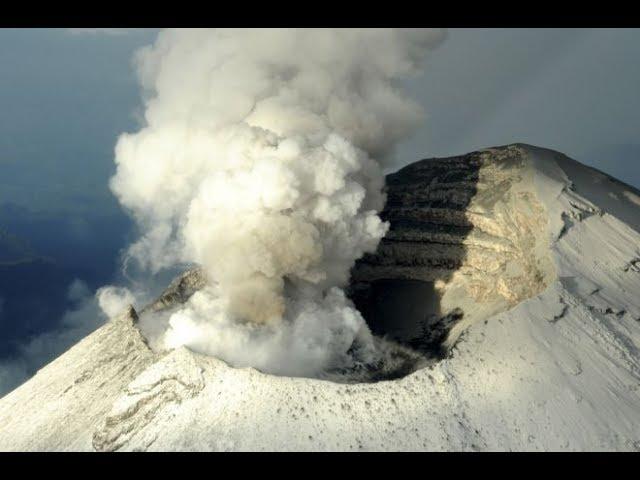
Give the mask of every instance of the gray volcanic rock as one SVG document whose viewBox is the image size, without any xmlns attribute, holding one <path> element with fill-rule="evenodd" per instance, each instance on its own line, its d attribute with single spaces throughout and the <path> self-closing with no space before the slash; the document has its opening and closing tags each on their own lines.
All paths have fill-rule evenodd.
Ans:
<svg viewBox="0 0 640 480">
<path fill-rule="evenodd" d="M 203 269 L 199 268 L 195 268 L 185 272 L 181 275 L 173 280 L 160 296 L 150 304 L 141 309 L 140 315 L 164 311 L 185 303 L 195 292 L 205 287 L 209 282 Z"/>
</svg>

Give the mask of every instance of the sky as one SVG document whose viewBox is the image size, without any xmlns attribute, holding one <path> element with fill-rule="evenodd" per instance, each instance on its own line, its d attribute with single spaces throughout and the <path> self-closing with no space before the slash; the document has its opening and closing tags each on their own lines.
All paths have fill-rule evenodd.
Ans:
<svg viewBox="0 0 640 480">
<path fill-rule="evenodd" d="M 454 29 L 449 31 L 449 38 L 430 56 L 424 76 L 409 81 L 410 91 L 424 105 L 429 117 L 417 135 L 399 149 L 399 161 L 404 162 L 416 157 L 456 155 L 484 147 L 520 142 L 558 150 L 577 160 L 602 170 L 640 188 L 640 29 Z"/>
<path fill-rule="evenodd" d="M 408 92 L 424 106 L 428 117 L 413 137 L 399 146 L 394 163 L 399 166 L 421 158 L 459 154 L 489 146 L 522 142 L 555 149 L 640 187 L 640 94 L 640 30 L 526 29 L 450 29 L 446 40 L 428 57 L 424 74 L 406 81 Z M 39 29 L 1 30 L 0 40 L 0 204 L 10 202 L 36 211 L 81 212 L 86 215 L 119 209 L 106 184 L 114 170 L 113 149 L 118 133 L 136 129 L 140 107 L 140 95 L 131 61 L 133 51 L 153 41 L 155 30 Z"/>
</svg>

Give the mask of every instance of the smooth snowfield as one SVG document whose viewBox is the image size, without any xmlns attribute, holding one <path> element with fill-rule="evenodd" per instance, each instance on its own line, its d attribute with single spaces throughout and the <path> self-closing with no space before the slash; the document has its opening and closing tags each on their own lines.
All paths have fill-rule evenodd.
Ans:
<svg viewBox="0 0 640 480">
<path fill-rule="evenodd" d="M 0 450 L 503 450 L 640 450 L 640 192 L 553 151 L 518 145 L 527 151 L 527 170 L 533 173 L 529 187 L 546 210 L 548 243 L 556 277 L 543 292 L 498 315 L 474 323 L 465 330 L 447 358 L 399 380 L 347 385 L 312 379 L 269 376 L 252 369 L 233 369 L 220 360 L 193 353 L 183 347 L 162 355 L 151 351 L 135 326 L 135 311 L 124 312 L 40 371 L 36 376 L 0 400 Z"/>
</svg>

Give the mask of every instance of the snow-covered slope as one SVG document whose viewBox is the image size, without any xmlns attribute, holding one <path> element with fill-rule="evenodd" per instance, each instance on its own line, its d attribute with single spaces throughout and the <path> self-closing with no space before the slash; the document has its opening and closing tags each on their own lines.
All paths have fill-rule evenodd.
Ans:
<svg viewBox="0 0 640 480">
<path fill-rule="evenodd" d="M 464 204 L 472 231 L 416 264 L 421 249 L 414 241 L 410 248 L 388 247 L 388 253 L 407 259 L 404 278 L 431 278 L 427 270 L 444 265 L 458 272 L 440 279 L 441 311 L 454 307 L 457 295 L 466 316 L 450 333 L 451 348 L 445 358 L 395 381 L 350 384 L 314 379 L 267 376 L 253 369 L 234 369 L 219 360 L 181 349 L 152 353 L 136 327 L 137 316 L 132 309 L 107 324 L 40 371 L 35 377 L 0 400 L 0 450 L 543 450 L 640 450 L 640 192 L 553 151 L 518 144 L 481 151 L 475 199 Z M 452 230 L 433 229 L 428 241 L 445 245 Z M 370 259 L 370 271 L 381 272 L 389 256 Z M 498 175 L 505 179 L 489 188 L 480 186 Z M 156 309 L 184 294 L 182 288 L 178 295 L 168 296 Z M 490 200 L 491 189 L 501 192 L 498 201 Z M 450 223 L 459 217 L 445 212 Z"/>
</svg>

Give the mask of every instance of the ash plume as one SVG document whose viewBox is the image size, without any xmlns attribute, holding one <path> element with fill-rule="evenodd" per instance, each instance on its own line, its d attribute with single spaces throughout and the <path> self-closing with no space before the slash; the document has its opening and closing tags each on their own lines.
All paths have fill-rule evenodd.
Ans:
<svg viewBox="0 0 640 480">
<path fill-rule="evenodd" d="M 352 265 L 366 252 L 373 252 L 389 227 L 377 216 L 384 204 L 382 165 L 398 141 L 406 137 L 422 117 L 422 108 L 405 96 L 399 87 L 399 79 L 419 71 L 426 53 L 444 38 L 441 30 L 347 29 L 219 30 L 163 30 L 154 44 L 136 54 L 136 64 L 145 99 L 144 126 L 139 132 L 120 136 L 116 148 L 117 173 L 110 182 L 114 193 L 135 218 L 143 235 L 128 251 L 129 257 L 153 273 L 185 263 L 202 265 L 211 284 L 168 318 L 165 328 L 149 328 L 148 335 L 159 348 L 185 347 L 216 356 L 236 366 L 251 366 L 276 374 L 313 376 L 324 370 L 372 360 L 377 352 L 365 321 L 344 294 Z"/>
</svg>

